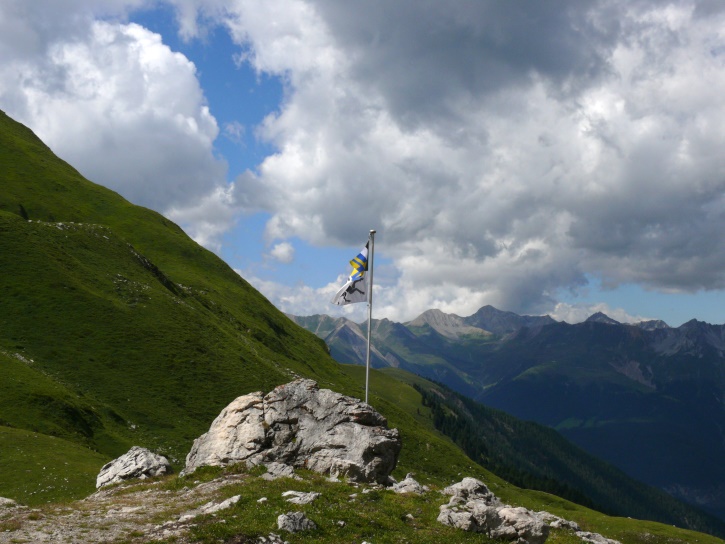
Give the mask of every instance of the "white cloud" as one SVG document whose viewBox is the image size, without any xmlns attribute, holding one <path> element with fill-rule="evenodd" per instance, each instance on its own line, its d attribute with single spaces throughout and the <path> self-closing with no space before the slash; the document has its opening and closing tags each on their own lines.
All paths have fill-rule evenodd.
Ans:
<svg viewBox="0 0 725 544">
<path fill-rule="evenodd" d="M 316 245 L 355 245 L 370 228 L 378 229 L 378 251 L 393 263 L 395 281 L 381 284 L 380 314 L 404 321 L 433 306 L 465 316 L 485 303 L 522 313 L 552 312 L 559 288 L 576 291 L 594 277 L 609 288 L 625 282 L 670 292 L 725 288 L 725 128 L 725 15 L 717 4 L 693 2 L 563 1 L 555 8 L 516 2 L 441 3 L 433 0 L 373 1 L 354 6 L 327 0 L 174 0 L 182 35 L 191 40 L 216 23 L 224 25 L 239 45 L 239 55 L 260 73 L 276 75 L 286 84 L 283 103 L 255 132 L 278 150 L 229 187 L 223 182 L 224 166 L 212 156 L 212 144 L 220 131 L 208 110 L 192 64 L 161 43 L 157 35 L 134 25 L 96 21 L 103 14 L 122 16 L 142 0 L 73 0 L 31 3 L 14 0 L 0 8 L 0 102 L 85 173 L 141 203 L 166 210 L 212 248 L 233 222 L 236 208 L 269 212 L 266 236 L 283 259 L 291 237 Z M 268 296 L 281 306 L 304 307 L 302 300 L 320 293 L 303 287 L 290 294 L 265 283 Z M 228 136 L 240 127 L 226 126 Z"/>
<path fill-rule="evenodd" d="M 238 209 L 234 203 L 232 195 L 234 188 L 232 184 L 228 187 L 218 187 L 209 194 L 204 196 L 196 202 L 177 207 L 173 206 L 165 211 L 165 215 L 182 227 L 188 235 L 198 243 L 217 253 L 221 253 L 221 237 L 234 226 L 238 218 Z"/>
<path fill-rule="evenodd" d="M 237 121 L 233 121 L 225 124 L 224 127 L 224 136 L 230 140 L 236 143 L 242 143 L 242 140 L 246 132 L 245 126 Z"/>
<path fill-rule="evenodd" d="M 604 303 L 582 304 L 557 303 L 553 311 L 549 314 L 553 319 L 573 324 L 581 322 L 596 313 L 600 312 L 621 323 L 636 323 L 653 319 L 630 314 L 621 308 L 613 308 Z"/>
<path fill-rule="evenodd" d="M 282 242 L 274 245 L 271 249 L 269 254 L 273 259 L 282 263 L 288 264 L 292 262 L 294 258 L 295 250 L 291 243 L 287 242 Z"/>
<path fill-rule="evenodd" d="M 445 4 L 433 2 L 373 2 L 357 9 L 331 2 L 274 1 L 260 5 L 240 0 L 232 4 L 228 24 L 257 70 L 285 76 L 289 91 L 280 113 L 267 119 L 261 133 L 280 149 L 259 166 L 259 182 L 266 190 L 243 195 L 274 215 L 267 226 L 270 239 L 297 236 L 315 244 L 354 244 L 370 227 L 378 230 L 379 247 L 400 271 L 400 300 L 383 310 L 392 316 L 405 307 L 409 317 L 434 305 L 463 313 L 484 302 L 519 312 L 541 313 L 554 308 L 556 289 L 583 286 L 588 274 L 611 286 L 627 281 L 662 290 L 718 289 L 725 286 L 725 244 L 720 234 L 725 227 L 725 154 L 725 89 L 723 13 L 716 10 L 701 18 L 692 3 L 563 2 L 560 10 L 536 9 L 523 17 L 519 3 Z"/>
<path fill-rule="evenodd" d="M 353 304 L 341 307 L 333 306 L 330 302 L 337 291 L 345 282 L 347 278 L 339 275 L 337 281 L 329 283 L 319 288 L 314 288 L 301 284 L 290 286 L 260 278 L 250 271 L 234 269 L 234 270 L 276 305 L 281 311 L 294 315 L 312 315 L 316 314 L 343 315 L 351 319 L 361 321 L 366 319 L 366 304 Z"/>
</svg>

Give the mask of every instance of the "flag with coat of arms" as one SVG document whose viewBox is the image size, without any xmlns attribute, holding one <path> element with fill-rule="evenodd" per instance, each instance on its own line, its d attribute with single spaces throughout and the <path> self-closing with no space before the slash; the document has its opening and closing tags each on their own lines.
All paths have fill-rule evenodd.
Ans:
<svg viewBox="0 0 725 544">
<path fill-rule="evenodd" d="M 369 241 L 356 257 L 349 261 L 353 268 L 351 273 L 347 281 L 338 291 L 333 298 L 331 302 L 337 305 L 343 305 L 361 302 L 368 302 L 368 284 L 367 280 L 368 262 L 368 255 Z"/>
</svg>

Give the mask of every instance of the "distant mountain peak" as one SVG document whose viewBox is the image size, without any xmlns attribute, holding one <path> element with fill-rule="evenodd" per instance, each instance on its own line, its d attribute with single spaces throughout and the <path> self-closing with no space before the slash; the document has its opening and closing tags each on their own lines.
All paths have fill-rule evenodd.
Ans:
<svg viewBox="0 0 725 544">
<path fill-rule="evenodd" d="M 692 328 L 701 327 L 705 325 L 709 325 L 706 322 L 697 320 L 698 319 L 693 318 L 682 325 L 681 327 L 688 328 Z"/>
<path fill-rule="evenodd" d="M 621 323 L 611 318 L 602 312 L 597 312 L 585 320 L 585 322 L 594 322 L 607 324 L 614 325 L 620 325 Z"/>
<path fill-rule="evenodd" d="M 635 323 L 634 326 L 649 331 L 661 329 L 667 329 L 671 327 L 664 321 L 660 320 L 646 320 L 648 321 L 643 321 Z"/>
<path fill-rule="evenodd" d="M 464 319 L 464 322 L 470 325 L 478 327 L 501 336 L 513 333 L 524 327 L 535 329 L 547 325 L 556 323 L 556 321 L 549 316 L 539 316 L 519 315 L 512 312 L 499 310 L 489 304 L 482 307 L 474 314 Z"/>
<path fill-rule="evenodd" d="M 487 330 L 467 324 L 462 317 L 455 314 L 447 314 L 438 309 L 429 309 L 424 312 L 413 320 L 405 324 L 407 326 L 419 327 L 428 326 L 446 338 L 455 339 L 459 338 L 464 335 L 481 335 L 485 336 L 490 334 Z"/>
</svg>

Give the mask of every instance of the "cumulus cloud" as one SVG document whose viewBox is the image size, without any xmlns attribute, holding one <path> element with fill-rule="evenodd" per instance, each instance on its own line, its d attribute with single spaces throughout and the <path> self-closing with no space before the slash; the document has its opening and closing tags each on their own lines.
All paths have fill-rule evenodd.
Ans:
<svg viewBox="0 0 725 544">
<path fill-rule="evenodd" d="M 234 189 L 233 185 L 225 187 L 220 186 L 194 203 L 188 203 L 183 205 L 170 207 L 165 211 L 165 215 L 177 223 L 198 243 L 220 254 L 222 249 L 221 239 L 224 234 L 233 228 L 238 219 L 238 208 L 232 196 Z"/>
<path fill-rule="evenodd" d="M 338 277 L 339 282 L 331 282 L 319 288 L 315 288 L 302 284 L 297 284 L 292 286 L 284 285 L 262 278 L 247 270 L 234 269 L 238 273 L 254 287 L 275 303 L 280 310 L 289 314 L 298 315 L 330 314 L 330 302 L 337 291 L 347 279 L 342 276 Z M 344 315 L 351 319 L 362 321 L 365 304 L 351 304 L 338 309 L 337 315 Z"/>
<path fill-rule="evenodd" d="M 295 251 L 293 246 L 288 242 L 282 242 L 274 245 L 269 253 L 270 257 L 279 262 L 287 264 L 291 263 L 293 260 Z"/>
<path fill-rule="evenodd" d="M 552 311 L 549 315 L 554 319 L 558 321 L 562 321 L 573 324 L 581 322 L 596 313 L 600 312 L 621 323 L 636 323 L 653 319 L 630 314 L 621 308 L 613 308 L 605 303 L 581 304 L 557 303 Z"/>
<path fill-rule="evenodd" d="M 690 2 L 558 2 L 556 8 L 523 2 L 486 2 L 442 4 L 435 2 L 372 2 L 358 7 L 325 1 L 277 0 L 260 5 L 240 0 L 231 4 L 226 24 L 257 70 L 285 77 L 287 97 L 280 112 L 266 119 L 261 134 L 279 149 L 260 165 L 257 177 L 265 189 L 252 195 L 237 185 L 243 196 L 272 213 L 266 232 L 271 239 L 297 236 L 315 244 L 354 244 L 368 228 L 378 228 L 379 247 L 398 269 L 400 298 L 385 311 L 399 313 L 403 304 L 409 316 L 435 305 L 463 313 L 485 302 L 519 312 L 542 313 L 554 309 L 558 288 L 578 289 L 592 275 L 609 288 L 625 281 L 672 292 L 725 287 L 725 242 L 720 234 L 725 226 L 725 155 L 719 152 L 725 143 L 725 42 L 723 10 Z"/>
</svg>

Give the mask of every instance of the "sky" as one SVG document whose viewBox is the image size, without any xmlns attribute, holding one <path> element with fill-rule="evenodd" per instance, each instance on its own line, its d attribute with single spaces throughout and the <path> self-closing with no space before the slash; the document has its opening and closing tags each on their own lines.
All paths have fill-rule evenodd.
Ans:
<svg viewBox="0 0 725 544">
<path fill-rule="evenodd" d="M 339 308 L 329 302 L 352 269 L 348 265 L 375 228 L 373 317 L 407 322 L 431 307 L 467 317 L 486 304 L 521 314 L 544 315 L 575 324 L 599 310 L 622 322 L 659 318 L 676 327 L 691 319 L 725 324 L 725 5 L 722 1 L 578 0 L 366 0 L 1 0 L 0 5 L 0 109 L 27 126 L 86 177 L 172 219 L 200 244 L 215 252 L 282 310 L 297 315 L 323 313 L 363 321 L 368 313 L 363 303 Z"/>
</svg>

